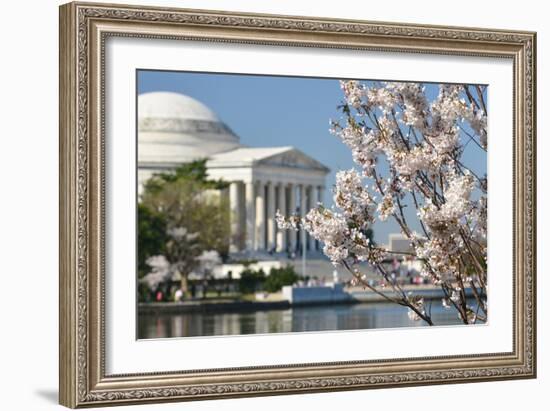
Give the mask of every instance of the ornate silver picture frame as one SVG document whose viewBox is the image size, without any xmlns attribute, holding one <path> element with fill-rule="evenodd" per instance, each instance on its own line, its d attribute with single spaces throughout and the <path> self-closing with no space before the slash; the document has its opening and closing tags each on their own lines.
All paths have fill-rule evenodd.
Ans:
<svg viewBox="0 0 550 411">
<path fill-rule="evenodd" d="M 60 7 L 60 380 L 60 404 L 71 408 L 151 402 L 176 401 L 361 389 L 528 378 L 536 378 L 536 33 L 530 32 L 324 19 L 210 11 L 84 3 L 70 3 Z M 105 75 L 106 59 L 113 57 L 106 52 L 106 42 L 114 38 L 203 42 L 221 44 L 244 44 L 262 47 L 286 47 L 346 50 L 409 55 L 496 58 L 512 63 L 513 129 L 513 181 L 503 181 L 513 193 L 513 239 L 508 251 L 513 252 L 511 350 L 471 354 L 307 362 L 284 364 L 249 365 L 185 370 L 157 371 L 144 369 L 138 373 L 108 373 L 106 367 L 108 318 L 105 305 L 107 291 L 106 209 L 111 206 L 106 199 L 106 159 L 110 147 L 106 143 L 105 103 L 109 90 Z"/>
</svg>

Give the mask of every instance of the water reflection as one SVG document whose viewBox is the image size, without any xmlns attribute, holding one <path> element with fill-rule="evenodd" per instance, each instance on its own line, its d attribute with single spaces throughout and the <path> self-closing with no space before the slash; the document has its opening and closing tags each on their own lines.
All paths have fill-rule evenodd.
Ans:
<svg viewBox="0 0 550 411">
<path fill-rule="evenodd" d="M 365 304 L 299 307 L 284 310 L 256 311 L 252 312 L 164 314 L 158 315 L 140 315 L 138 321 L 138 339 L 177 337 L 252 334 L 313 331 L 344 330 L 426 326 L 423 321 L 414 321 L 409 318 L 407 308 L 388 303 L 366 303 Z M 436 325 L 457 325 L 462 324 L 454 310 L 446 310 L 441 305 L 434 302 L 432 309 L 432 319 Z"/>
</svg>

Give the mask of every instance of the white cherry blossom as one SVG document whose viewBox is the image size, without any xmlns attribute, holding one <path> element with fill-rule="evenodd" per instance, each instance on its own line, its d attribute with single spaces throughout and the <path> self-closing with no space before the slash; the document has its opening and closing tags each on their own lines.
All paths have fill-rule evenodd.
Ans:
<svg viewBox="0 0 550 411">
<path fill-rule="evenodd" d="M 440 85 L 438 96 L 428 99 L 425 86 L 419 83 L 395 82 L 381 82 L 341 81 L 344 100 L 342 120 L 330 122 L 330 131 L 347 146 L 358 169 L 338 171 L 333 192 L 333 208 L 319 206 L 302 215 L 284 216 L 277 212 L 277 222 L 282 229 L 304 229 L 323 244 L 323 250 L 334 265 L 342 264 L 353 274 L 354 282 L 369 287 L 360 271 L 362 262 L 370 264 L 381 277 L 381 284 L 387 285 L 383 291 L 375 290 L 386 298 L 408 307 L 410 317 L 431 323 L 430 314 L 426 312 L 423 300 L 407 294 L 388 275 L 383 262 L 395 257 L 392 252 L 370 242 L 367 235 L 375 221 L 395 220 L 403 233 L 410 240 L 414 257 L 422 263 L 421 275 L 446 292 L 443 304 L 447 309 L 455 308 L 464 323 L 469 324 L 486 319 L 487 207 L 487 177 L 477 175 L 464 164 L 463 153 L 468 144 L 486 154 L 487 144 L 487 108 L 483 86 L 469 85 Z M 405 206 L 415 206 L 422 232 L 418 233 L 410 227 L 404 213 Z M 464 298 L 466 287 L 475 287 L 478 310 L 469 309 Z"/>
</svg>

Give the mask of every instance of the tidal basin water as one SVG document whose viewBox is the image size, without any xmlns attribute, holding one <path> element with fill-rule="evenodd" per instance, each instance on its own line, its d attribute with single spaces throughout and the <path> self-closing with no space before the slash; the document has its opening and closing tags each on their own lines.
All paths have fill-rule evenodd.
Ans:
<svg viewBox="0 0 550 411">
<path fill-rule="evenodd" d="M 294 307 L 289 309 L 250 312 L 206 313 L 197 312 L 178 314 L 141 314 L 138 319 L 138 339 L 203 336 L 254 334 L 340 330 L 369 329 L 403 327 L 417 327 L 426 326 L 425 322 L 410 320 L 407 308 L 388 303 L 362 303 L 356 304 Z M 455 310 L 444 309 L 439 302 L 434 302 L 432 308 L 432 319 L 435 325 L 462 325 Z"/>
</svg>

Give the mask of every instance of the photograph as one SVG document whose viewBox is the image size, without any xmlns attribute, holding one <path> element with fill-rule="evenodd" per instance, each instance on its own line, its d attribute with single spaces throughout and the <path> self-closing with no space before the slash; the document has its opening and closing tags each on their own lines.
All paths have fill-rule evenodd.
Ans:
<svg viewBox="0 0 550 411">
<path fill-rule="evenodd" d="M 450 14 L 433 6 L 411 19 L 406 7 L 364 9 L 339 5 L 323 11 L 317 1 L 315 10 L 253 7 L 220 10 L 204 5 L 126 5 L 73 2 L 59 7 L 59 81 L 44 82 L 59 91 L 58 116 L 59 148 L 46 158 L 58 161 L 59 291 L 36 288 L 40 295 L 58 297 L 59 404 L 72 408 L 206 400 L 243 398 L 303 394 L 369 390 L 366 400 L 381 408 L 398 400 L 398 391 L 412 395 L 403 404 L 422 404 L 426 385 L 438 407 L 448 403 L 449 392 L 439 385 L 524 380 L 537 378 L 537 170 L 537 32 L 543 20 L 525 30 L 522 11 L 507 12 L 511 19 L 496 25 L 465 8 Z M 477 391 L 476 404 L 492 407 L 495 397 L 484 388 Z M 47 187 L 17 183 L 40 199 Z M 36 199 L 22 202 L 15 196 L 17 206 L 29 204 L 29 217 L 36 215 Z M 29 249 L 16 242 L 28 259 Z M 273 409 L 286 405 L 269 400 Z M 28 157 L 11 155 L 17 163 Z"/>
<path fill-rule="evenodd" d="M 487 291 L 487 173 L 489 85 L 485 84 L 455 84 L 387 79 L 357 79 L 136 69 L 136 139 L 137 143 L 136 198 L 136 240 L 137 339 L 381 329 L 400 327 L 483 326 L 489 322 Z"/>
</svg>

